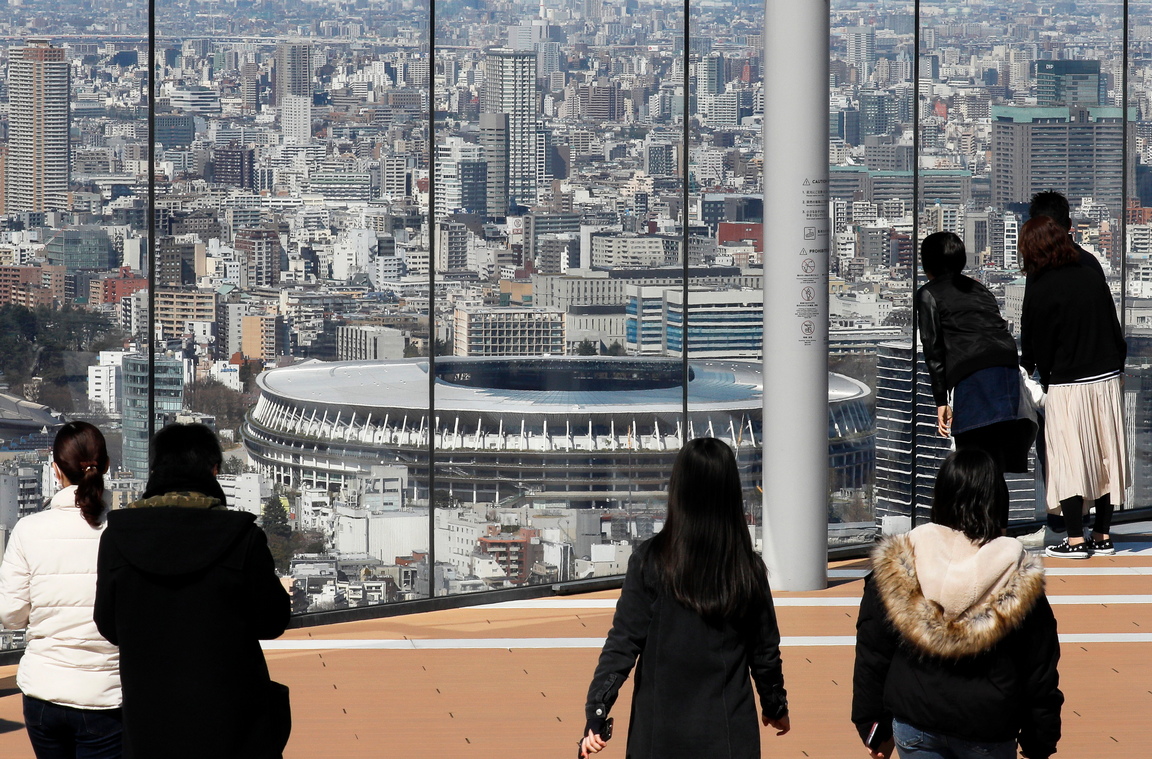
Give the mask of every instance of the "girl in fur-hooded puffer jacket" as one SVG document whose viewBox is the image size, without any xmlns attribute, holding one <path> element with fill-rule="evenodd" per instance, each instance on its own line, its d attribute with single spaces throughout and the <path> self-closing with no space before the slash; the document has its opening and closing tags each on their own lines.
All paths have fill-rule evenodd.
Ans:
<svg viewBox="0 0 1152 759">
<path fill-rule="evenodd" d="M 906 534 L 886 539 L 874 553 L 872 574 L 867 578 L 858 621 L 852 718 L 863 740 L 874 748 L 890 741 L 894 721 L 936 739 L 992 744 L 1017 743 L 1028 759 L 1046 759 L 1055 752 L 1060 733 L 1060 713 L 1063 697 L 1058 687 L 1057 663 L 1059 656 L 1056 622 L 1044 592 L 1043 567 L 1014 538 L 1000 537 L 981 544 L 963 533 L 940 524 L 926 524 Z"/>
</svg>

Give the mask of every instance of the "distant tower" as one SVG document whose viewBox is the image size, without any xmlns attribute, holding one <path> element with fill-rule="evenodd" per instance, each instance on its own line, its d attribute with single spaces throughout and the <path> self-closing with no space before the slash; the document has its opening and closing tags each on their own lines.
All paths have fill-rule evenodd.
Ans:
<svg viewBox="0 0 1152 759">
<path fill-rule="evenodd" d="M 280 99 L 280 110 L 281 126 L 284 144 L 308 144 L 311 139 L 311 114 L 312 100 L 310 96 L 296 95 L 289 94 Z"/>
<path fill-rule="evenodd" d="M 537 52 L 506 49 L 494 48 L 487 51 L 485 62 L 485 76 L 481 107 L 482 121 L 484 114 L 506 114 L 508 118 L 508 195 L 520 205 L 534 203 L 537 197 L 536 130 L 540 115 L 538 89 L 536 76 L 537 64 Z M 489 214 L 494 212 L 490 197 Z"/>
<path fill-rule="evenodd" d="M 868 26 L 858 26 L 847 30 L 846 34 L 847 52 L 847 63 L 857 69 L 859 80 L 861 82 L 867 81 L 875 67 L 877 60 L 877 56 L 874 27 Z"/>
<path fill-rule="evenodd" d="M 9 66 L 9 136 L 6 175 L 6 195 L 7 211 L 40 211 L 66 208 L 70 177 L 69 103 L 70 67 L 63 48 L 52 46 L 47 39 L 29 39 L 27 46 L 12 51 Z"/>
<path fill-rule="evenodd" d="M 507 114 L 499 113 L 481 113 L 480 118 L 480 145 L 482 146 L 484 159 L 487 164 L 486 177 L 486 215 L 501 218 L 506 216 L 509 203 L 509 118 Z"/>
<path fill-rule="evenodd" d="M 284 98 L 289 95 L 312 97 L 312 49 L 309 43 L 279 43 L 276 48 L 276 62 L 275 91 L 277 103 L 283 103 Z"/>
</svg>

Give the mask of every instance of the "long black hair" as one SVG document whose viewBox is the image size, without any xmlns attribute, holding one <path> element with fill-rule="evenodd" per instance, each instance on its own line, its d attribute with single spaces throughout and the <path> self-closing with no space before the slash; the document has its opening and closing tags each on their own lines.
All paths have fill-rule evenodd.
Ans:
<svg viewBox="0 0 1152 759">
<path fill-rule="evenodd" d="M 976 449 L 955 451 L 944 460 L 936 479 L 931 514 L 932 522 L 960 531 L 971 540 L 983 545 L 1001 535 L 1001 527 L 996 515 L 1007 512 L 1007 492 L 994 462 L 986 452 Z"/>
<path fill-rule="evenodd" d="M 150 474 L 143 497 L 147 498 L 173 492 L 195 492 L 219 499 L 222 503 L 226 503 L 225 495 L 216 478 L 223 460 L 223 452 L 214 430 L 202 424 L 171 424 L 158 431 L 151 442 Z"/>
<path fill-rule="evenodd" d="M 98 428 L 88 422 L 74 421 L 62 426 L 55 436 L 52 451 L 53 461 L 70 483 L 76 486 L 75 501 L 86 521 L 94 528 L 101 523 L 106 507 L 103 501 L 104 491 L 104 475 L 109 467 L 109 458 L 104 437 Z"/>
<path fill-rule="evenodd" d="M 728 445 L 716 438 L 697 438 L 687 442 L 675 460 L 669 484 L 667 518 L 663 529 L 651 541 L 649 556 L 667 589 L 678 602 L 710 621 L 736 620 L 754 610 L 767 593 L 767 574 L 762 559 L 754 551 L 743 509 L 743 495 L 735 456 Z"/>
</svg>

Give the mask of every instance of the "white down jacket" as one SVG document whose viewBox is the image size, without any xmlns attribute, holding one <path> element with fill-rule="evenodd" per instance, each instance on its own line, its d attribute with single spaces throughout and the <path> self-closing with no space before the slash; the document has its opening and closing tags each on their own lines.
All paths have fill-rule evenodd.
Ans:
<svg viewBox="0 0 1152 759">
<path fill-rule="evenodd" d="M 27 648 L 18 668 L 17 685 L 24 694 L 49 702 L 82 709 L 109 709 L 121 706 L 118 648 L 100 635 L 93 621 L 93 606 L 95 597 L 97 554 L 104 523 L 93 529 L 75 504 L 75 486 L 60 490 L 52 499 L 48 509 L 20 519 L 11 534 L 0 564 L 0 624 L 9 629 L 27 628 Z"/>
</svg>

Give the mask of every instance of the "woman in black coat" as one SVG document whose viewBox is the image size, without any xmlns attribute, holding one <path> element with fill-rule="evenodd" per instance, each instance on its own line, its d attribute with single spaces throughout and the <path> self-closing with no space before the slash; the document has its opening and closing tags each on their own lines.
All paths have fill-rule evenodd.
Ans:
<svg viewBox="0 0 1152 759">
<path fill-rule="evenodd" d="M 1037 371 L 1047 392 L 1045 403 L 1046 451 L 1046 496 L 1049 513 L 1062 512 L 1069 535 L 1060 545 L 1047 547 L 1047 556 L 1086 560 L 1091 554 L 1110 555 L 1116 552 L 1109 533 L 1113 510 L 1122 504 L 1127 487 L 1131 484 L 1124 417 L 1123 373 L 1127 348 L 1108 283 L 1099 271 L 1082 264 L 1083 257 L 1063 228 L 1049 217 L 1032 217 L 1021 229 L 1019 247 L 1028 278 L 1022 307 L 1021 330 L 1022 364 L 1027 372 Z M 1096 513 L 1092 533 L 1087 539 L 1083 534 L 1083 516 L 1094 503 Z"/>
<path fill-rule="evenodd" d="M 276 575 L 264 533 L 251 514 L 225 510 L 225 496 L 215 478 L 223 456 L 214 433 L 204 425 L 170 425 L 154 438 L 150 478 L 143 499 L 110 514 L 99 550 L 94 618 L 100 633 L 120 648 L 125 759 L 279 759 L 288 740 L 290 721 L 287 687 L 271 682 L 259 640 L 278 637 L 286 628 L 290 615 L 289 597 Z"/>
<path fill-rule="evenodd" d="M 980 283 L 962 273 L 967 261 L 963 241 L 951 232 L 937 232 L 925 238 L 921 247 L 921 264 L 929 281 L 916 292 L 917 315 L 922 347 L 938 417 L 938 432 L 942 437 L 954 436 L 957 449 L 979 449 L 989 454 L 1001 472 L 1027 472 L 1027 455 L 1036 434 L 1036 422 L 1021 413 L 1021 381 L 1016 343 L 1001 316 L 995 297 Z M 1001 528 L 1008 527 L 1007 499 L 1002 513 L 997 515 Z"/>
<path fill-rule="evenodd" d="M 936 480 L 931 522 L 902 535 L 887 538 L 875 551 L 859 611 L 851 718 L 874 759 L 892 757 L 894 742 L 902 757 L 1015 759 L 1017 745 L 1027 759 L 1045 759 L 1055 753 L 1060 733 L 1063 696 L 1058 686 L 1059 645 L 1055 618 L 1045 596 L 1043 567 L 1015 538 L 1001 537 L 999 523 L 993 516 L 1002 496 L 994 463 L 980 450 L 954 452 L 945 460 Z"/>
<path fill-rule="evenodd" d="M 630 561 L 613 622 L 589 688 L 581 756 L 600 751 L 607 745 L 606 721 L 620 689 L 635 664 L 638 668 L 632 703 L 627 750 L 629 759 L 661 758 L 759 759 L 760 739 L 752 682 L 760 695 L 760 719 L 784 735 L 790 728 L 779 650 L 779 635 L 764 565 L 753 549 L 743 512 L 742 490 L 734 454 L 726 444 L 712 437 L 690 440 L 678 454 L 670 480 L 667 521 L 661 533 L 637 548 Z"/>
</svg>

